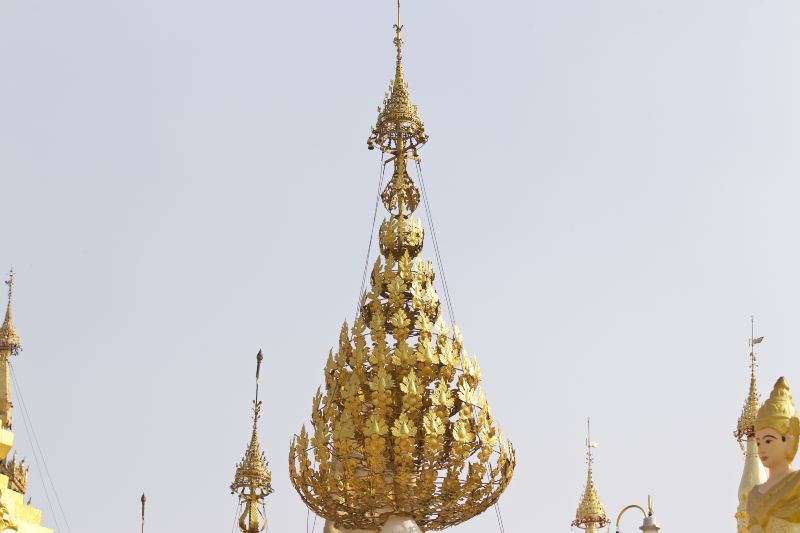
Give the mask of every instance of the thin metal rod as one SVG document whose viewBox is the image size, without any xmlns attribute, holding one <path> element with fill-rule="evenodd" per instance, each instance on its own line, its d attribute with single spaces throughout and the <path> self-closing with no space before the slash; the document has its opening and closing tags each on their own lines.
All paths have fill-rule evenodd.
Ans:
<svg viewBox="0 0 800 533">
<path fill-rule="evenodd" d="M 141 532 L 144 533 L 145 521 L 145 515 L 146 497 L 144 493 L 143 493 L 141 497 Z"/>
<path fill-rule="evenodd" d="M 256 381 L 255 402 L 258 403 L 259 385 L 259 380 L 261 364 L 264 358 L 262 350 L 260 349 L 257 355 L 257 362 Z"/>
</svg>

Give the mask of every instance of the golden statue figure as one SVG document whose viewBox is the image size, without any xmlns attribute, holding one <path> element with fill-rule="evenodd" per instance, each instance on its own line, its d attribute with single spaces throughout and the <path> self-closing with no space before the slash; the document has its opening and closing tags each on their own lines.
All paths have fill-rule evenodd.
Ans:
<svg viewBox="0 0 800 533">
<path fill-rule="evenodd" d="M 759 410 L 755 421 L 757 446 L 760 459 L 769 472 L 768 481 L 753 488 L 748 498 L 747 509 L 750 519 L 750 533 L 800 533 L 800 471 L 793 470 L 790 465 L 797 453 L 800 434 L 800 421 L 786 380 L 782 376 L 775 385 L 769 398 Z"/>
</svg>

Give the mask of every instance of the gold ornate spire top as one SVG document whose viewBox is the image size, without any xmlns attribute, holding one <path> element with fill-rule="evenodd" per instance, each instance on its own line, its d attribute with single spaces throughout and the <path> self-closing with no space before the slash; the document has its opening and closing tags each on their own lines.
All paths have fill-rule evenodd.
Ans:
<svg viewBox="0 0 800 533">
<path fill-rule="evenodd" d="M 243 459 L 237 466 L 234 480 L 230 487 L 233 494 L 237 493 L 245 509 L 239 519 L 239 528 L 242 533 L 258 533 L 266 529 L 266 519 L 261 508 L 264 500 L 273 490 L 271 486 L 271 475 L 264 455 L 260 448 L 257 432 L 257 426 L 260 415 L 261 403 L 258 398 L 260 368 L 264 357 L 261 349 L 257 355 L 256 388 L 255 399 L 253 403 L 253 427 L 250 442 Z"/>
<path fill-rule="evenodd" d="M 755 424 L 756 418 L 760 405 L 760 396 L 757 389 L 755 370 L 757 366 L 757 358 L 754 346 L 764 341 L 764 336 L 756 338 L 754 336 L 754 317 L 751 316 L 751 336 L 749 340 L 750 374 L 751 372 L 749 391 L 740 416 L 737 423 L 737 428 L 734 434 L 742 448 L 745 440 L 755 435 Z"/>
<path fill-rule="evenodd" d="M 576 511 L 576 517 L 571 525 L 578 528 L 593 532 L 609 524 L 610 520 L 608 519 L 603 505 L 599 498 L 593 478 L 593 458 L 592 449 L 597 447 L 597 443 L 592 441 L 590 435 L 590 421 L 587 420 L 587 438 L 586 442 L 587 448 L 587 480 L 581 500 Z"/>
<path fill-rule="evenodd" d="M 458 328 L 446 325 L 434 281 L 433 264 L 420 256 L 425 238 L 421 222 L 412 216 L 420 201 L 420 193 L 407 171 L 407 162 L 427 139 L 415 107 L 410 103 L 402 72 L 401 25 L 397 22 L 395 42 L 398 51 L 396 75 L 368 144 L 392 155 L 393 175 L 381 196 L 388 215 L 379 228 L 380 255 L 370 276 L 371 288 L 361 296 L 359 310 L 352 327 L 342 326 L 337 350 L 330 353 L 324 372 L 324 390 L 319 389 L 313 401 L 310 434 L 304 426 L 292 442 L 289 460 L 290 478 L 297 492 L 313 512 L 345 530 L 379 530 L 393 514 L 412 520 L 424 531 L 440 530 L 464 522 L 495 504 L 511 479 L 515 464 L 514 448 L 501 437 L 488 403 L 480 387 L 481 374 L 476 361 L 467 354 Z"/>
<path fill-rule="evenodd" d="M 402 58 L 402 43 L 401 32 L 403 27 L 400 23 L 400 0 L 397 1 L 397 22 L 395 26 L 396 68 L 395 76 L 389 87 L 382 105 L 378 107 L 378 117 L 375 125 L 368 140 L 368 147 L 371 151 L 377 146 L 381 151 L 395 155 L 409 153 L 416 155 L 418 149 L 427 142 L 428 137 L 424 130 L 424 125 L 418 113 L 417 107 L 411 103 L 407 84 L 404 80 Z"/>
<path fill-rule="evenodd" d="M 7 357 L 10 355 L 16 355 L 19 351 L 21 347 L 20 340 L 18 336 L 12 320 L 12 307 L 11 305 L 13 292 L 14 274 L 13 269 L 9 272 L 9 278 L 5 283 L 8 287 L 8 299 L 6 312 L 4 320 L 0 329 L 0 356 Z"/>
</svg>

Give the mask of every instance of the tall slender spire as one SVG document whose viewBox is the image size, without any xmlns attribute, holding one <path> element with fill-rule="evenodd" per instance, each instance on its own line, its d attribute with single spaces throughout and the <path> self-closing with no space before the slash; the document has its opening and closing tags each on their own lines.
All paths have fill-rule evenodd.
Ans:
<svg viewBox="0 0 800 533">
<path fill-rule="evenodd" d="M 5 317 L 0 329 L 0 427 L 4 430 L 12 430 L 12 424 L 11 377 L 10 357 L 19 353 L 21 344 L 12 320 L 12 303 L 14 279 L 14 273 L 12 268 L 5 283 L 8 287 L 8 299 Z M 5 455 L 0 460 L 0 475 L 7 475 L 9 480 L 8 484 L 12 489 L 24 494 L 27 486 L 28 467 L 25 460 L 18 461 L 16 450 L 11 456 Z"/>
<path fill-rule="evenodd" d="M 17 354 L 21 348 L 21 344 L 12 320 L 12 302 L 14 279 L 14 273 L 12 268 L 8 278 L 5 282 L 8 287 L 8 299 L 5 317 L 0 329 L 0 423 L 3 429 L 12 429 L 12 413 L 10 370 L 10 357 Z"/>
<path fill-rule="evenodd" d="M 756 338 L 754 332 L 754 317 L 751 315 L 751 334 L 748 341 L 750 365 L 750 381 L 748 391 L 734 434 L 745 456 L 744 466 L 738 490 L 738 507 L 734 516 L 737 522 L 737 532 L 742 533 L 749 533 L 749 515 L 747 511 L 747 503 L 751 490 L 757 485 L 764 483 L 767 478 L 767 474 L 758 454 L 757 446 L 755 440 L 755 427 L 757 414 L 761 404 L 756 381 L 757 355 L 754 347 L 764 341 L 764 336 Z"/>
<path fill-rule="evenodd" d="M 411 103 L 403 72 L 402 40 L 399 7 L 394 40 L 397 53 L 395 75 L 368 141 L 368 147 L 386 153 L 395 170 L 380 198 L 389 214 L 379 228 L 380 255 L 372 270 L 370 291 L 363 293 L 353 327 L 342 325 L 337 352 L 331 351 L 324 371 L 324 387 L 314 397 L 311 416 L 312 432 L 303 427 L 291 444 L 289 465 L 291 482 L 309 508 L 338 529 L 375 531 L 406 520 L 403 531 L 433 531 L 456 525 L 478 515 L 496 503 L 512 478 L 515 462 L 513 446 L 501 436 L 480 385 L 481 375 L 476 359 L 468 357 L 459 330 L 446 324 L 434 282 L 433 264 L 420 256 L 425 236 L 421 222 L 413 216 L 422 196 L 408 172 L 407 161 L 417 159 L 417 150 L 428 140 L 416 107 Z"/>
<path fill-rule="evenodd" d="M 749 341 L 750 375 L 750 381 L 748 393 L 739 418 L 737 422 L 737 427 L 734 434 L 741 447 L 744 447 L 744 442 L 750 437 L 755 436 L 755 422 L 757 413 L 760 406 L 760 397 L 757 388 L 756 375 L 755 370 L 757 367 L 757 358 L 755 346 L 764 340 L 764 336 L 756 338 L 754 335 L 754 317 L 751 315 L 751 335 Z"/>
<path fill-rule="evenodd" d="M 0 329 L 0 357 L 7 357 L 11 355 L 16 355 L 21 348 L 20 340 L 18 336 L 12 320 L 12 301 L 14 278 L 14 273 L 12 268 L 7 279 L 4 283 L 8 286 L 8 296 L 7 307 L 5 317 Z"/>
<path fill-rule="evenodd" d="M 587 451 L 587 479 L 583 494 L 576 512 L 576 516 L 571 525 L 590 532 L 595 532 L 609 524 L 610 520 L 608 519 L 603 505 L 599 498 L 593 477 L 593 456 L 592 449 L 597 447 L 597 443 L 591 440 L 590 421 L 591 420 L 587 419 L 587 437 L 586 441 Z"/>
<path fill-rule="evenodd" d="M 257 431 L 258 422 L 260 415 L 261 403 L 258 398 L 260 369 L 264 354 L 259 350 L 257 357 L 255 399 L 253 403 L 253 425 L 251 439 L 243 459 L 237 466 L 234 480 L 230 487 L 233 494 L 238 494 L 243 507 L 243 512 L 239 519 L 238 525 L 241 533 L 258 533 L 266 529 L 266 518 L 263 511 L 264 498 L 274 491 L 271 486 L 271 475 L 264 455 L 260 448 Z"/>
</svg>

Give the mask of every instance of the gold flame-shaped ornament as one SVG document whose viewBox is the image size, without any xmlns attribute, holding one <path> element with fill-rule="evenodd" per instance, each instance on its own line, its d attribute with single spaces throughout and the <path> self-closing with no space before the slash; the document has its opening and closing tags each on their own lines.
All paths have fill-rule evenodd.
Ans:
<svg viewBox="0 0 800 533">
<path fill-rule="evenodd" d="M 514 447 L 500 435 L 480 384 L 481 375 L 476 359 L 471 359 L 462 346 L 462 337 L 456 326 L 451 330 L 442 317 L 432 264 L 419 256 L 425 235 L 420 221 L 411 216 L 420 202 L 420 191 L 408 173 L 407 162 L 416 158 L 416 151 L 427 139 L 415 105 L 409 103 L 407 86 L 402 77 L 400 25 L 396 25 L 397 73 L 368 144 L 390 154 L 394 174 L 380 197 L 389 214 L 379 228 L 380 254 L 370 275 L 371 288 L 361 296 L 359 312 L 351 329 L 344 323 L 336 352 L 330 352 L 324 373 L 324 391 L 318 390 L 313 402 L 310 433 L 304 428 L 292 441 L 289 460 L 291 482 L 311 511 L 346 530 L 378 530 L 391 514 L 412 517 L 423 531 L 443 529 L 466 521 L 494 504 L 511 480 L 515 464 Z"/>
<path fill-rule="evenodd" d="M 265 456 L 261 449 L 258 438 L 258 423 L 262 404 L 258 397 L 260 368 L 263 360 L 263 354 L 260 349 L 257 355 L 256 388 L 255 399 L 253 403 L 253 425 L 250 442 L 246 450 L 242 461 L 237 464 L 234 480 L 230 487 L 232 493 L 237 495 L 244 510 L 238 520 L 239 531 L 243 533 L 260 533 L 266 530 L 266 519 L 263 508 L 265 498 L 273 492 L 271 484 L 271 476 Z"/>
</svg>

